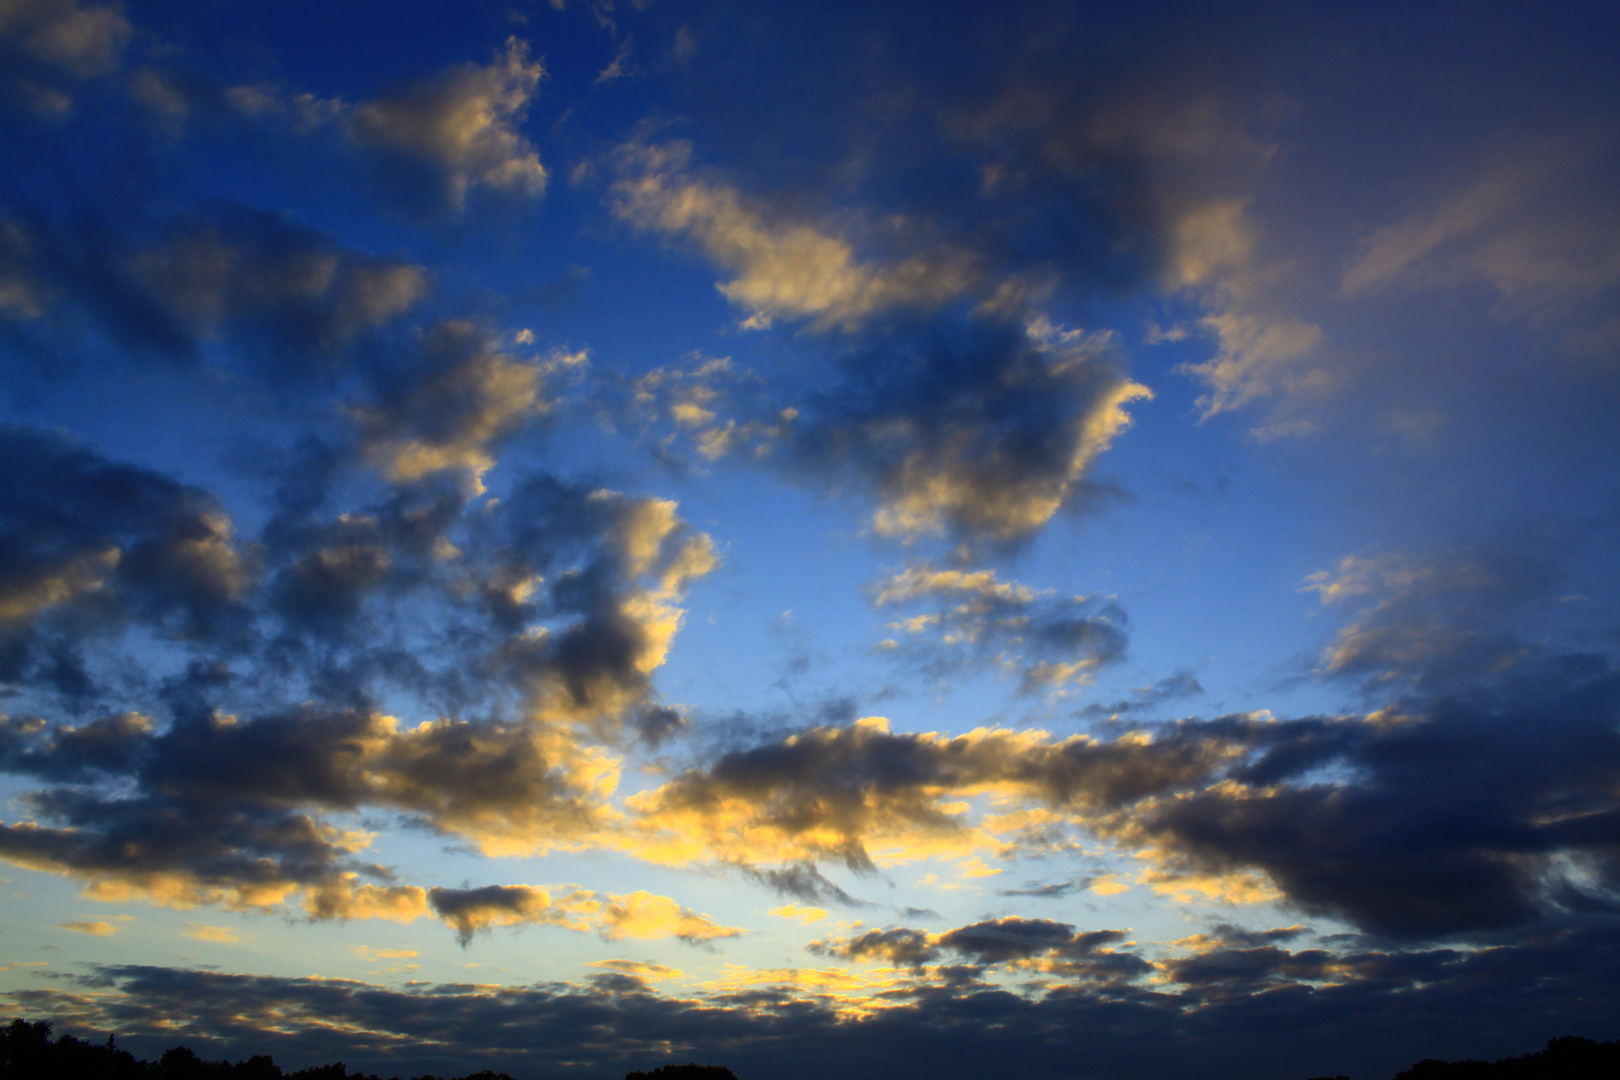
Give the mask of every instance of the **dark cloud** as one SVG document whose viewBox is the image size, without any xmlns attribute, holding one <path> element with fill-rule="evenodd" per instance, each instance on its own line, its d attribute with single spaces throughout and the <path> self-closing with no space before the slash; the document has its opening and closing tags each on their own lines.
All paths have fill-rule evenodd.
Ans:
<svg viewBox="0 0 1620 1080">
<path fill-rule="evenodd" d="M 462 211 L 472 188 L 485 187 L 508 193 L 536 196 L 543 194 L 548 176 L 535 149 L 519 130 L 545 71 L 542 62 L 530 59 L 527 43 L 513 37 L 489 65 L 462 64 L 356 107 L 350 121 L 353 138 L 379 156 L 378 176 L 381 188 L 408 209 L 428 214 Z"/>
<path fill-rule="evenodd" d="M 1501 546 L 1447 548 L 1422 561 L 1388 553 L 1346 557 L 1332 570 L 1311 575 L 1305 587 L 1317 591 L 1325 604 L 1356 603 L 1360 607 L 1325 650 L 1320 665 L 1324 674 L 1358 680 L 1371 689 L 1409 683 L 1431 691 L 1467 686 L 1537 656 L 1537 649 L 1514 633 L 1514 625 L 1533 602 L 1547 598 L 1559 581 L 1558 567 L 1545 556 Z"/>
<path fill-rule="evenodd" d="M 1569 1030 L 1605 1034 L 1616 1009 L 1614 928 L 1601 921 L 1531 940 L 1475 949 L 1333 953 L 1326 965 L 1291 959 L 1251 962 L 1261 981 L 1252 994 L 1232 993 L 1233 977 L 1195 984 L 1132 985 L 1086 979 L 1056 984 L 1030 998 L 981 984 L 918 983 L 871 1016 L 840 1016 L 832 1000 L 764 988 L 736 1003 L 655 995 L 638 986 L 610 996 L 563 984 L 490 988 L 455 983 L 392 988 L 338 979 L 302 979 L 135 966 L 99 968 L 85 978 L 32 983 L 7 995 L 9 1007 L 80 1035 L 117 1030 L 119 1043 L 149 1058 L 182 1041 L 211 1056 L 271 1053 L 284 1068 L 340 1059 L 353 1068 L 408 1075 L 428 1069 L 454 1074 L 482 1064 L 519 1074 L 541 1067 L 548 1075 L 591 1076 L 674 1059 L 722 1060 L 739 1075 L 821 1076 L 830 1069 L 923 1068 L 938 1071 L 1013 1069 L 1028 1076 L 1105 1078 L 1129 1075 L 1154 1080 L 1204 1074 L 1288 1080 L 1307 1075 L 1390 1075 L 1421 1058 L 1497 1057 L 1525 1051 Z M 1278 967 L 1297 964 L 1324 977 L 1278 975 Z M 475 1048 L 465 1044 L 466 1031 L 486 1032 Z"/>
<path fill-rule="evenodd" d="M 1081 596 L 1061 597 L 998 578 L 992 570 L 952 569 L 921 562 L 875 585 L 872 599 L 878 607 L 905 607 L 925 603 L 933 609 L 888 624 L 898 638 L 886 639 L 879 648 L 921 668 L 930 677 L 942 680 L 971 661 L 1018 674 L 1021 693 L 1060 690 L 1072 682 L 1087 680 L 1098 667 L 1120 660 L 1126 648 L 1125 613 L 1109 599 Z"/>
<path fill-rule="evenodd" d="M 712 386 L 686 387 L 685 411 L 671 414 L 676 426 L 688 428 L 704 458 L 746 448 L 828 486 L 861 488 L 878 503 L 872 522 L 880 534 L 903 537 L 942 533 L 995 546 L 1027 541 L 1064 508 L 1083 506 L 1109 490 L 1092 476 L 1096 459 L 1132 421 L 1126 406 L 1153 394 L 1125 375 L 1113 335 L 1059 326 L 1043 312 L 1054 251 L 1098 254 L 1119 249 L 1119 239 L 1085 227 L 1085 238 L 1013 257 L 1003 239 L 1017 227 L 1005 222 L 963 223 L 987 204 L 1030 206 L 1021 193 L 995 191 L 975 169 L 955 169 L 944 183 L 959 197 L 890 228 L 844 208 L 806 211 L 817 199 L 773 203 L 692 165 L 690 144 L 631 142 L 612 161 L 611 205 L 635 225 L 689 241 L 732 276 L 717 287 L 748 314 L 744 326 L 761 330 L 779 319 L 808 325 L 833 377 L 809 380 L 797 394 L 733 417 L 717 417 L 712 401 L 692 399 L 692 391 L 713 394 Z M 886 191 L 905 205 L 917 192 Z M 955 190 L 971 175 L 974 191 Z"/>
<path fill-rule="evenodd" d="M 521 725 L 437 721 L 403 732 L 391 718 L 359 713 L 325 713 L 307 708 L 297 713 L 238 721 L 228 716 L 177 722 L 160 735 L 138 721 L 104 722 L 48 733 L 41 725 L 8 725 L 7 768 L 51 779 L 82 782 L 93 770 L 132 781 L 134 794 L 57 786 L 25 797 L 35 815 L 62 828 L 24 823 L 5 827 L 0 854 L 10 862 L 86 879 L 93 894 L 106 898 L 137 897 L 178 904 L 222 903 L 237 907 L 275 907 L 302 889 L 304 910 L 314 917 L 416 917 L 425 912 L 423 889 L 394 884 L 391 871 L 355 857 L 367 839 L 334 826 L 322 816 L 369 807 L 393 809 L 496 851 L 525 849 L 596 829 L 599 801 L 577 769 L 582 765 L 579 750 L 555 735 Z M 456 926 L 467 920 L 450 900 L 433 899 L 435 909 Z"/>
<path fill-rule="evenodd" d="M 1120 952 L 1110 947 L 1124 942 L 1127 936 L 1123 931 L 1107 930 L 1076 933 L 1072 925 L 1052 921 L 1008 917 L 971 924 L 938 934 L 906 928 L 874 929 L 846 939 L 830 939 L 813 942 L 807 947 L 814 953 L 853 961 L 880 960 L 894 964 L 918 967 L 936 962 L 948 953 L 977 966 L 1012 964 L 1065 975 L 1127 981 L 1152 972 L 1153 966 L 1133 952 Z"/>
<path fill-rule="evenodd" d="M 1090 878 L 1083 878 L 1072 881 L 1045 883 L 1029 883 L 1019 889 L 997 889 L 997 895 L 1011 897 L 1056 898 L 1083 891 L 1091 885 L 1094 879 Z"/>
<path fill-rule="evenodd" d="M 837 939 L 812 942 L 807 948 L 814 953 L 854 961 L 877 959 L 897 964 L 920 966 L 934 959 L 937 954 L 927 932 L 902 927 L 890 929 L 873 929 L 848 939 Z"/>
<path fill-rule="evenodd" d="M 213 496 L 141 468 L 109 462 L 91 450 L 59 436 L 13 427 L 0 430 L 0 453 L 10 465 L 0 479 L 0 633 L 4 639 L 5 669 L 0 675 L 7 683 L 65 686 L 64 671 L 73 671 L 85 695 L 94 689 L 77 655 L 81 641 L 142 621 L 173 639 L 228 649 L 247 631 L 244 596 L 256 579 L 253 558 L 236 543 L 230 519 Z"/>
<path fill-rule="evenodd" d="M 853 896 L 828 878 L 812 862 L 801 862 L 776 869 L 760 868 L 744 864 L 737 866 L 744 875 L 782 895 L 810 903 L 831 903 L 853 907 L 869 906 L 868 902 Z"/>
<path fill-rule="evenodd" d="M 415 363 L 405 371 L 380 373 L 374 401 L 353 408 L 363 454 L 393 480 L 408 481 L 446 471 L 465 472 L 476 486 L 494 463 L 493 452 L 501 439 L 550 408 L 541 395 L 540 367 L 517 360 L 497 350 L 491 334 L 474 324 L 454 319 L 429 326 L 416 342 Z"/>
<path fill-rule="evenodd" d="M 839 859 L 855 870 L 872 869 L 868 843 L 903 841 L 917 852 L 966 838 L 965 821 L 944 804 L 964 794 L 993 787 L 1018 791 L 1023 799 L 1071 809 L 1086 816 L 1102 815 L 1159 794 L 1198 788 L 1247 752 L 1248 727 L 1229 724 L 1206 729 L 1192 725 L 1167 728 L 1155 740 L 1123 739 L 1106 743 L 1078 737 L 1054 743 L 1045 733 L 983 729 L 958 737 L 890 732 L 882 720 L 863 720 L 843 728 L 815 727 L 781 741 L 727 753 L 705 769 L 694 769 L 636 800 L 642 826 L 653 835 L 672 829 L 703 838 L 708 850 L 757 861 L 762 850 L 777 850 L 789 861 Z"/>
<path fill-rule="evenodd" d="M 893 734 L 873 723 L 803 732 L 782 743 L 729 753 L 706 770 L 688 772 L 641 801 L 648 827 L 677 827 L 702 836 L 711 850 L 771 847 L 804 859 L 838 858 L 854 868 L 868 867 L 867 844 L 903 842 L 914 852 L 962 841 L 971 822 L 946 812 L 943 802 L 994 786 L 1028 804 L 1056 808 L 1075 824 L 1143 854 L 1165 881 L 1260 874 L 1300 909 L 1335 915 L 1374 933 L 1415 938 L 1486 932 L 1616 903 L 1613 776 L 1620 765 L 1620 677 L 1595 657 L 1546 658 L 1537 669 L 1458 696 L 1412 699 L 1364 718 L 1274 720 L 1264 715 L 1181 721 L 1109 742 L 987 731 L 956 737 Z"/>
<path fill-rule="evenodd" d="M 949 931 L 938 938 L 939 947 L 953 951 L 986 965 L 1046 954 L 1087 955 L 1103 946 L 1123 941 L 1127 936 L 1123 931 L 1111 930 L 1074 934 L 1072 926 L 1051 921 L 1010 917 L 973 924 Z"/>
<path fill-rule="evenodd" d="M 0 717 L 0 760 L 7 771 L 31 775 L 54 781 L 81 782 L 98 774 L 115 775 L 128 773 L 136 767 L 138 757 L 148 750 L 153 724 L 152 720 L 135 712 L 98 718 L 79 727 L 61 724 L 47 730 L 45 721 L 37 718 L 22 720 Z"/>
<path fill-rule="evenodd" d="M 427 908 L 422 889 L 392 883 L 390 871 L 353 855 L 369 841 L 331 818 L 376 808 L 493 851 L 531 851 L 597 831 L 611 762 L 592 741 L 667 731 L 649 682 L 682 618 L 677 602 L 688 583 L 714 567 L 712 546 L 680 520 L 673 505 L 543 476 L 519 476 L 504 500 L 470 511 L 465 483 L 420 481 L 387 488 L 364 513 L 326 512 L 327 486 L 289 494 L 259 543 L 241 543 L 213 497 L 149 471 L 114 463 L 58 437 L 14 428 L 1 434 L 12 469 L 0 481 L 0 599 L 5 621 L 4 675 L 19 701 L 47 703 L 47 692 L 72 690 L 80 712 L 103 700 L 102 716 L 71 726 L 52 705 L 45 720 L 9 719 L 0 735 L 2 766 L 52 785 L 24 797 L 34 821 L 5 826 L 5 859 L 86 880 L 98 895 L 272 907 L 301 891 L 305 911 L 318 918 L 376 915 L 411 919 Z M 403 692 L 445 712 L 407 727 L 379 710 L 377 696 Z M 137 667 L 120 654 L 147 649 Z M 94 640 L 95 664 L 80 659 Z"/>
<path fill-rule="evenodd" d="M 1192 673 L 1182 670 L 1146 686 L 1133 688 L 1130 698 L 1107 703 L 1091 703 L 1080 709 L 1078 715 L 1090 719 L 1103 719 L 1127 716 L 1134 713 L 1151 712 L 1164 703 L 1181 700 L 1204 694 L 1203 688 Z"/>
<path fill-rule="evenodd" d="M 20 107 L 43 121 L 60 121 L 73 113 L 78 83 L 114 72 L 121 63 L 134 28 L 117 5 L 81 4 L 73 0 L 10 0 L 0 11 L 0 67 L 4 68 L 0 89 L 9 106 Z"/>
<path fill-rule="evenodd" d="M 461 945 L 466 947 L 478 931 L 486 931 L 493 925 L 549 921 L 560 922 L 567 918 L 567 912 L 554 907 L 548 892 L 525 886 L 496 886 L 468 889 L 433 888 L 429 892 L 429 901 L 435 913 L 455 929 Z"/>
<path fill-rule="evenodd" d="M 220 362 L 210 345 L 228 345 L 224 362 L 276 387 L 332 379 L 356 346 L 418 304 L 428 292 L 427 271 L 407 261 L 345 250 L 330 237 L 273 213 L 224 203 L 187 217 L 166 218 L 137 193 L 132 207 L 114 218 L 105 208 L 84 205 L 63 218 L 32 209 L 1 231 L 0 275 L 9 271 L 14 310 L 6 328 L 17 344 L 35 355 L 76 360 L 99 340 L 113 344 L 121 360 L 152 358 L 175 364 L 195 364 L 207 353 L 211 363 Z"/>
<path fill-rule="evenodd" d="M 322 896 L 324 890 L 347 898 L 354 873 L 388 884 L 392 874 L 351 854 L 365 843 L 319 816 L 371 807 L 391 809 L 494 850 L 528 849 L 596 829 L 600 802 L 588 783 L 589 756 L 556 733 L 523 725 L 440 720 L 402 732 L 391 718 L 360 712 L 305 710 L 244 720 L 214 714 L 200 721 L 178 721 L 160 734 L 140 722 L 27 732 L 34 746 L 14 736 L 7 767 L 47 778 L 82 779 L 93 769 L 134 781 L 134 795 L 58 786 L 27 797 L 36 815 L 65 825 L 60 829 L 21 824 L 6 828 L 3 855 L 14 862 L 87 879 L 104 894 L 132 893 L 170 902 L 225 902 L 238 906 L 274 906 L 296 889 L 307 889 L 305 908 L 320 917 L 361 913 L 365 907 Z M 421 889 L 392 895 L 412 913 L 422 909 Z"/>
<path fill-rule="evenodd" d="M 741 930 L 720 925 L 666 897 L 639 891 L 624 895 L 602 894 L 569 886 L 556 891 L 528 886 L 490 886 L 470 889 L 433 888 L 428 899 L 437 914 L 456 929 L 460 943 L 466 948 L 475 934 L 501 925 L 550 924 L 576 930 L 595 929 L 605 940 L 663 938 L 672 937 L 692 946 L 708 946 L 715 941 L 743 935 Z"/>
<path fill-rule="evenodd" d="M 976 317 L 880 332 L 853 345 L 839 361 L 842 382 L 808 401 L 791 437 L 792 456 L 803 468 L 832 480 L 847 476 L 872 490 L 879 504 L 874 520 L 879 533 L 902 536 L 941 531 L 996 543 L 1016 542 L 1043 527 L 1059 509 L 1087 496 L 1091 463 L 1130 422 L 1125 405 L 1148 391 L 1123 376 L 1109 355 L 1108 340 L 1073 332 L 1036 332 L 1014 322 Z"/>
<path fill-rule="evenodd" d="M 743 455 L 835 491 L 856 490 L 876 501 L 872 521 L 879 535 L 906 539 L 938 534 L 969 541 L 968 551 L 1016 546 L 1040 531 L 1059 513 L 1118 497 L 1119 492 L 1093 475 L 1098 457 L 1133 423 L 1127 406 L 1153 394 L 1126 375 L 1111 335 L 1058 327 L 1030 310 L 965 312 L 956 307 L 931 316 L 884 319 L 854 332 L 815 340 L 808 346 L 826 355 L 811 375 L 762 390 L 757 373 L 735 370 L 725 360 L 704 361 L 689 369 L 659 369 L 626 386 L 603 388 L 598 406 L 636 429 L 654 426 L 662 436 L 647 448 L 665 456 L 677 436 L 685 437 L 701 462 Z"/>
<path fill-rule="evenodd" d="M 1210 789 L 1151 809 L 1122 830 L 1129 836 L 1164 846 L 1176 859 L 1211 870 L 1247 865 L 1260 868 L 1296 903 L 1308 910 L 1334 913 L 1372 931 L 1415 937 L 1512 926 L 1558 911 L 1565 889 L 1595 904 L 1614 902 L 1614 840 L 1609 824 L 1616 814 L 1608 779 L 1620 765 L 1615 726 L 1620 690 L 1615 674 L 1594 660 L 1571 658 L 1488 690 L 1399 707 L 1369 722 L 1299 721 L 1281 725 L 1262 754 L 1233 774 L 1253 787 L 1224 791 Z M 1582 867 L 1569 883 L 1558 881 L 1564 859 Z M 1327 767 L 1343 778 L 1303 779 Z"/>
</svg>

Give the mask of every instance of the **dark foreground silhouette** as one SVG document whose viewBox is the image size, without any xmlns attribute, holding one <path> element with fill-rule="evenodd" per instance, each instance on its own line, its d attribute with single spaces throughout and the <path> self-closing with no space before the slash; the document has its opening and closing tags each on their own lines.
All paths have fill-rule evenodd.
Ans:
<svg viewBox="0 0 1620 1080">
<path fill-rule="evenodd" d="M 117 1048 L 113 1035 L 100 1045 L 65 1034 L 51 1038 L 51 1022 L 29 1022 L 18 1017 L 0 1031 L 0 1080 L 382 1080 L 375 1075 L 348 1071 L 342 1061 L 285 1073 L 268 1055 L 257 1055 L 239 1062 L 205 1061 L 184 1045 L 167 1050 L 157 1062 L 147 1062 Z M 1392 1080 L 1617 1080 L 1620 1076 L 1620 1040 L 1605 1042 L 1576 1037 L 1552 1039 L 1543 1051 L 1490 1063 L 1472 1060 L 1449 1063 L 1429 1058 L 1396 1075 Z M 629 1071 L 624 1080 L 739 1080 L 727 1067 L 692 1064 L 670 1064 L 648 1071 Z M 422 1074 L 412 1080 L 515 1080 L 509 1074 L 486 1069 L 454 1078 Z M 1350 1080 L 1345 1076 L 1311 1078 L 1315 1080 Z"/>
<path fill-rule="evenodd" d="M 1599 1043 L 1585 1038 L 1565 1037 L 1551 1040 L 1543 1051 L 1518 1057 L 1504 1058 L 1491 1063 L 1471 1059 L 1457 1062 L 1426 1059 L 1397 1074 L 1394 1080 L 1615 1080 L 1620 1077 L 1620 1040 Z M 1341 1076 L 1312 1078 L 1314 1080 L 1350 1080 Z"/>
<path fill-rule="evenodd" d="M 728 1067 L 716 1066 L 708 1066 L 689 1063 L 684 1065 L 678 1064 L 670 1064 L 648 1071 L 633 1071 L 626 1074 L 625 1080 L 738 1080 Z"/>
<path fill-rule="evenodd" d="M 348 1071 L 342 1061 L 285 1073 L 268 1055 L 258 1055 L 233 1064 L 227 1061 L 205 1061 L 187 1047 L 177 1046 L 165 1052 L 157 1062 L 147 1062 L 117 1048 L 114 1036 L 109 1036 L 105 1044 L 86 1042 L 64 1034 L 52 1040 L 50 1022 L 29 1022 L 17 1017 L 0 1032 L 0 1080 L 382 1080 L 374 1075 Z M 508 1074 L 485 1070 L 446 1080 L 515 1080 Z M 425 1074 L 413 1080 L 442 1080 L 432 1074 Z"/>
</svg>

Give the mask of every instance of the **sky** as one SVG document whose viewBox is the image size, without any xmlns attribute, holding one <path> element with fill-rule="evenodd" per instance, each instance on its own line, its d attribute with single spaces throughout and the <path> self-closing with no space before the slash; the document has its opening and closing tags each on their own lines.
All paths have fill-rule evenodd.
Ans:
<svg viewBox="0 0 1620 1080">
<path fill-rule="evenodd" d="M 1610 5 L 1483 3 L 1356 5 L 468 0 L 456 5 L 348 0 L 0 0 L 0 1008 L 151 1057 L 180 1042 L 211 1058 L 269 1053 L 287 1069 L 335 1060 L 384 1075 L 502 1069 L 522 1078 L 608 1078 L 678 1060 L 730 1066 L 743 1080 L 1010 1073 L 1041 1079 L 1386 1077 L 1420 1059 L 1521 1055 L 1557 1035 L 1620 1038 L 1620 71 L 1620 17 Z"/>
</svg>

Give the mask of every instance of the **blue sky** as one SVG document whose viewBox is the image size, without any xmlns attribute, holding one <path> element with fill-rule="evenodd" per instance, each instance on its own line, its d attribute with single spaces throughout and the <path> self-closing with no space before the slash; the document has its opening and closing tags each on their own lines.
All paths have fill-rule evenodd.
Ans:
<svg viewBox="0 0 1620 1080">
<path fill-rule="evenodd" d="M 1620 290 L 1613 16 L 1596 8 L 1444 4 L 1308 10 L 1286 5 L 839 5 L 481 0 L 461 5 L 0 0 L 0 472 L 1 996 L 12 1011 L 154 1054 L 182 1040 L 211 1057 L 271 1052 L 282 1065 L 608 1077 L 678 1059 L 730 1065 L 745 1080 L 844 1069 L 933 1074 L 1008 1062 L 1034 1076 L 1253 1077 L 1392 1073 L 1417 1058 L 1522 1054 L 1553 1035 L 1615 1035 L 1620 683 L 1615 669 Z"/>
</svg>

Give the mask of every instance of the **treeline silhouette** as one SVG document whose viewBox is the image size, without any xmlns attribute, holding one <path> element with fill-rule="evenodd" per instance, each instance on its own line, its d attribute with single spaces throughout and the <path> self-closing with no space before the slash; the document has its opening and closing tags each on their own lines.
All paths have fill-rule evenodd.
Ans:
<svg viewBox="0 0 1620 1080">
<path fill-rule="evenodd" d="M 1454 1062 L 1426 1059 L 1397 1074 L 1392 1080 L 1615 1080 L 1620 1077 L 1620 1040 L 1603 1042 L 1577 1037 L 1551 1039 L 1544 1050 L 1528 1055 L 1500 1059 L 1491 1063 L 1471 1059 Z M 1313 1080 L 1350 1080 L 1347 1076 L 1313 1078 Z"/>
<path fill-rule="evenodd" d="M 268 1055 L 257 1055 L 238 1062 L 204 1060 L 184 1045 L 167 1050 L 156 1062 L 144 1061 L 117 1047 L 113 1035 L 100 1045 L 65 1034 L 51 1038 L 52 1023 L 17 1018 L 0 1031 L 0 1080 L 383 1080 L 374 1074 L 348 1071 L 341 1061 L 285 1073 Z M 1428 1058 L 1397 1074 L 1392 1080 L 1615 1080 L 1620 1077 L 1620 1040 L 1601 1042 L 1579 1037 L 1552 1038 L 1543 1051 L 1488 1063 L 1471 1059 L 1452 1063 Z M 739 1080 L 728 1067 L 699 1065 L 694 1062 L 626 1073 L 625 1080 Z M 422 1073 L 411 1080 L 515 1080 L 509 1074 L 486 1069 L 454 1078 Z M 1342 1075 L 1311 1080 L 1350 1080 Z"/>
<path fill-rule="evenodd" d="M 17 1017 L 0 1032 L 0 1077 L 4 1080 L 383 1080 L 373 1074 L 349 1072 L 341 1061 L 285 1073 L 268 1055 L 256 1055 L 240 1062 L 206 1061 L 186 1046 L 177 1046 L 165 1052 L 157 1062 L 144 1061 L 119 1048 L 111 1034 L 104 1045 L 84 1041 L 67 1034 L 51 1039 L 51 1022 L 31 1022 Z M 441 1078 L 425 1073 L 412 1080 L 515 1080 L 509 1074 L 484 1070 L 457 1078 Z"/>
<path fill-rule="evenodd" d="M 689 1063 L 684 1065 L 678 1064 L 670 1064 L 648 1071 L 632 1071 L 626 1074 L 625 1080 L 738 1080 L 729 1068 L 721 1066 L 707 1066 Z"/>
</svg>

